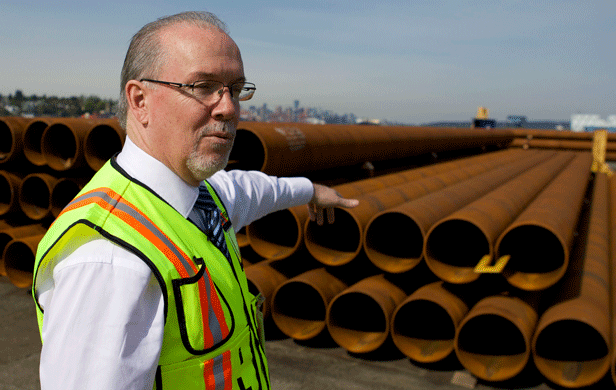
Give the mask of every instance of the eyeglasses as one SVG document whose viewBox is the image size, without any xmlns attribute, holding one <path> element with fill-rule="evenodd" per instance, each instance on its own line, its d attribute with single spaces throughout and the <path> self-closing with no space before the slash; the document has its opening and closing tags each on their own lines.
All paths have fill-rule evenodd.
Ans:
<svg viewBox="0 0 616 390">
<path fill-rule="evenodd" d="M 211 80 L 199 81 L 189 84 L 163 81 L 151 79 L 143 78 L 141 82 L 145 81 L 173 86 L 179 88 L 189 88 L 194 97 L 206 104 L 215 104 L 221 99 L 226 86 L 229 90 L 232 98 L 237 101 L 246 101 L 252 98 L 256 90 L 255 84 L 247 82 L 238 82 L 227 85 L 221 82 Z"/>
</svg>

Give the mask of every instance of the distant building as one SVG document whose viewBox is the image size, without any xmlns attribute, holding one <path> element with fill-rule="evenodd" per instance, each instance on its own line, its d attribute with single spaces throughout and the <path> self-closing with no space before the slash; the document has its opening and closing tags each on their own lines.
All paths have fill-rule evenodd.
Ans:
<svg viewBox="0 0 616 390">
<path fill-rule="evenodd" d="M 509 115 L 507 118 L 507 125 L 510 127 L 516 127 L 520 128 L 525 126 L 527 122 L 527 118 L 526 116 L 518 115 Z"/>
<path fill-rule="evenodd" d="M 573 114 L 571 117 L 571 130 L 578 132 L 584 132 L 586 131 L 591 132 L 598 129 L 606 129 L 609 131 L 616 132 L 616 115 L 611 115 L 607 117 L 607 120 L 603 120 L 600 115 L 592 114 Z"/>
</svg>

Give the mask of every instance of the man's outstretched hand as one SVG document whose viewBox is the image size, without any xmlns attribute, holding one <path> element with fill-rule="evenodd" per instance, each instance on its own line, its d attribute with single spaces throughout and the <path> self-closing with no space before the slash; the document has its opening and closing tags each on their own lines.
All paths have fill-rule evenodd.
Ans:
<svg viewBox="0 0 616 390">
<path fill-rule="evenodd" d="M 335 189 L 322 185 L 313 183 L 314 189 L 314 195 L 308 205 L 310 219 L 317 222 L 318 225 L 323 225 L 324 221 L 324 213 L 327 213 L 327 223 L 334 223 L 334 207 L 352 208 L 355 207 L 359 204 L 359 200 L 355 199 L 349 199 L 342 197 Z"/>
</svg>

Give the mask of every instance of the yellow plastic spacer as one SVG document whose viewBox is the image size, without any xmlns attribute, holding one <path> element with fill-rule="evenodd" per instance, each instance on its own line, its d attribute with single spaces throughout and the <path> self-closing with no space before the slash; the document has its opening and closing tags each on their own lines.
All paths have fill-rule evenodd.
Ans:
<svg viewBox="0 0 616 390">
<path fill-rule="evenodd" d="M 592 150 L 593 160 L 591 168 L 591 172 L 605 172 L 606 166 L 605 159 L 606 155 L 607 139 L 607 130 L 600 129 L 595 131 L 593 135 L 593 141 Z"/>
<path fill-rule="evenodd" d="M 476 266 L 474 270 L 475 273 L 501 273 L 510 259 L 511 255 L 505 255 L 498 259 L 495 265 L 490 265 L 491 261 L 491 255 L 485 255 L 479 262 Z"/>
</svg>

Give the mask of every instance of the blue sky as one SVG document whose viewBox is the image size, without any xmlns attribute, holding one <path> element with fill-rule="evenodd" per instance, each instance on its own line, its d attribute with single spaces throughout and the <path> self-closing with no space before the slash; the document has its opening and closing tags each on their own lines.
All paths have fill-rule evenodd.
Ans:
<svg viewBox="0 0 616 390">
<path fill-rule="evenodd" d="M 349 113 L 362 117 L 414 123 L 447 120 L 467 120 L 474 116 L 478 106 L 488 107 L 491 117 L 502 120 L 511 114 L 525 115 L 531 120 L 568 120 L 573 113 L 615 114 L 616 46 L 616 0 L 512 0 L 508 1 L 454 0 L 363 1 L 359 0 L 265 1 L 52 1 L 0 0 L 0 93 L 6 95 L 20 89 L 26 94 L 66 96 L 94 94 L 106 98 L 116 98 L 119 90 L 119 73 L 130 38 L 142 25 L 162 16 L 188 10 L 212 11 L 228 24 L 231 34 L 241 49 L 247 78 L 257 84 L 257 92 L 250 105 L 291 106 L 296 98 L 300 105 L 330 109 L 340 114 Z"/>
</svg>

